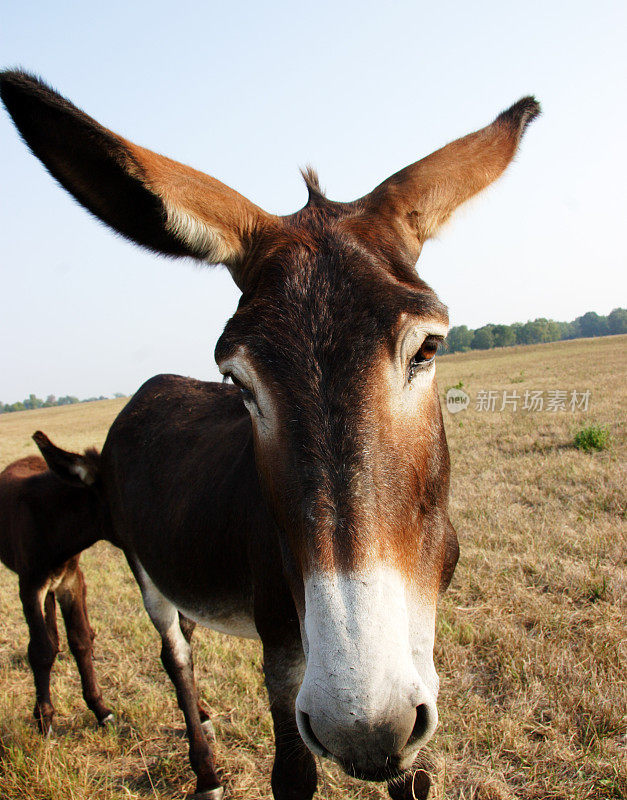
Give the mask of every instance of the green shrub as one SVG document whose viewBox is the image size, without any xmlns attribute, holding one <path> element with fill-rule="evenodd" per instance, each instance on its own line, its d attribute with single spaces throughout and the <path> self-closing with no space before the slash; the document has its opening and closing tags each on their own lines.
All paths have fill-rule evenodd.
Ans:
<svg viewBox="0 0 627 800">
<path fill-rule="evenodd" d="M 579 449 L 588 452 L 595 450 L 603 450 L 609 447 L 610 443 L 610 433 L 607 427 L 591 425 L 581 429 L 574 435 L 574 446 Z"/>
</svg>

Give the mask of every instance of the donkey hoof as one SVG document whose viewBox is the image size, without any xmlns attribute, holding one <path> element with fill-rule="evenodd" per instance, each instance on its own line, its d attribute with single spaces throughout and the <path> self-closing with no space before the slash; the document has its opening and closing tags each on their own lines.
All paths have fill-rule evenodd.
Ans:
<svg viewBox="0 0 627 800">
<path fill-rule="evenodd" d="M 200 792 L 188 794 L 186 800 L 221 800 L 224 796 L 224 787 L 217 787 L 216 788 L 207 790 Z"/>
<path fill-rule="evenodd" d="M 42 705 L 37 704 L 34 709 L 33 716 L 37 727 L 41 735 L 47 738 L 50 734 L 55 713 L 54 709 L 50 704 Z"/>
<path fill-rule="evenodd" d="M 214 727 L 210 719 L 205 719 L 201 724 L 201 726 L 207 739 L 210 741 L 215 742 L 216 740 L 216 735 Z"/>
<path fill-rule="evenodd" d="M 45 738 L 50 738 L 53 732 L 52 723 L 52 718 L 38 718 L 36 721 L 38 732 Z"/>
<path fill-rule="evenodd" d="M 113 712 L 109 712 L 106 716 L 98 720 L 99 727 L 107 727 L 115 721 L 115 717 Z"/>
<path fill-rule="evenodd" d="M 407 774 L 401 778 L 388 784 L 388 792 L 392 800 L 427 800 L 429 793 L 431 784 L 431 780 L 427 772 L 423 770 L 419 770 Z"/>
</svg>

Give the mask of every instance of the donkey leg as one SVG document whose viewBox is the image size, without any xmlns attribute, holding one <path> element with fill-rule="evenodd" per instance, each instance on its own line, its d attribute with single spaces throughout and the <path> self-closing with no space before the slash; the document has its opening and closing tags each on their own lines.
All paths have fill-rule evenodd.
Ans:
<svg viewBox="0 0 627 800">
<path fill-rule="evenodd" d="M 45 598 L 44 605 L 44 612 L 46 627 L 49 639 L 54 650 L 58 653 L 60 649 L 59 642 L 59 637 L 57 625 L 57 615 L 55 595 L 53 591 L 48 591 Z"/>
<path fill-rule="evenodd" d="M 202 704 L 199 697 L 194 675 L 194 685 L 196 689 L 198 710 L 202 726 L 207 737 L 212 741 L 216 740 L 215 731 L 208 712 Z M 179 624 L 182 632 L 186 640 L 191 648 L 191 640 L 196 627 L 196 623 L 179 612 Z M 191 658 L 191 662 L 192 674 L 194 674 L 193 653 L 192 651 Z"/>
<path fill-rule="evenodd" d="M 103 726 L 113 720 L 113 713 L 104 702 L 93 665 L 93 642 L 95 634 L 89 623 L 86 606 L 86 585 L 82 571 L 77 563 L 69 567 L 57 592 L 65 624 L 69 646 L 78 668 L 81 680 L 83 696 L 87 705 L 97 718 L 99 725 Z"/>
<path fill-rule="evenodd" d="M 272 789 L 275 800 L 310 800 L 316 791 L 317 781 L 317 772 L 314 757 L 301 738 L 297 727 L 295 715 L 295 700 L 302 681 L 305 669 L 305 661 L 299 636 L 295 641 L 280 645 L 269 645 L 264 641 L 264 675 L 270 701 L 270 706 L 274 727 L 276 749 L 271 781 Z"/>
<path fill-rule="evenodd" d="M 19 589 L 24 615 L 29 629 L 28 657 L 35 683 L 36 699 L 33 715 L 42 734 L 50 735 L 54 711 L 50 695 L 50 675 L 58 650 L 58 634 L 52 639 L 48 632 L 53 628 L 51 620 L 54 610 L 54 597 L 48 601 L 48 585 L 33 586 L 25 579 L 20 578 Z M 56 634 L 56 620 L 53 630 Z M 43 616 L 45 607 L 46 618 Z"/>
<path fill-rule="evenodd" d="M 60 644 L 57 623 L 57 612 L 55 596 L 54 592 L 49 590 L 45 596 L 44 607 L 44 615 L 46 627 L 50 643 L 52 647 L 52 651 L 55 655 L 53 657 L 53 663 L 60 650 Z M 50 720 L 50 725 L 46 732 L 42 726 L 40 717 L 37 714 L 38 724 L 41 731 L 50 734 L 52 720 Z M 51 666 L 48 676 L 48 686 L 50 681 Z"/>
<path fill-rule="evenodd" d="M 181 629 L 178 612 L 174 605 L 164 597 L 139 565 L 132 564 L 132 568 L 140 587 L 145 607 L 162 640 L 161 661 L 175 688 L 178 704 L 184 715 L 189 743 L 189 756 L 191 765 L 197 779 L 195 794 L 189 796 L 195 800 L 220 800 L 224 792 L 215 770 L 212 750 L 205 735 L 200 718 L 197 695 L 192 668 L 191 647 Z"/>
</svg>

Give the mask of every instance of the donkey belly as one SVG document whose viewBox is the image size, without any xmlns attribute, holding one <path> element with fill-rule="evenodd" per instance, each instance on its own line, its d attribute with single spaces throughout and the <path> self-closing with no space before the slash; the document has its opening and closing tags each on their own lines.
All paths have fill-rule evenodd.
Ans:
<svg viewBox="0 0 627 800">
<path fill-rule="evenodd" d="M 239 607 L 219 601 L 214 604 L 209 604 L 205 606 L 190 606 L 183 603 L 174 603 L 179 611 L 187 617 L 200 625 L 222 633 L 243 638 L 258 639 L 259 635 L 255 626 L 252 609 L 244 607 L 244 603 Z"/>
<path fill-rule="evenodd" d="M 226 634 L 247 638 L 259 638 L 254 621 L 252 593 L 249 581 L 228 584 L 219 578 L 224 578 L 224 571 L 212 572 L 204 569 L 205 582 L 201 583 L 191 577 L 186 565 L 177 564 L 176 559 L 171 562 L 169 570 L 163 571 L 158 564 L 151 560 L 147 552 L 130 552 L 126 548 L 126 554 L 141 587 L 145 605 L 151 616 L 164 619 L 168 616 L 167 606 L 172 606 L 186 617 L 200 625 Z M 186 581 L 180 578 L 187 573 L 190 579 Z"/>
<path fill-rule="evenodd" d="M 237 547 L 227 535 L 212 537 L 208 531 L 203 535 L 195 537 L 186 525 L 182 533 L 169 527 L 159 529 L 155 523 L 154 535 L 149 538 L 127 536 L 124 547 L 130 561 L 138 565 L 161 595 L 190 620 L 223 633 L 249 638 L 257 638 L 254 616 L 253 590 L 246 549 L 243 541 L 237 541 Z"/>
</svg>

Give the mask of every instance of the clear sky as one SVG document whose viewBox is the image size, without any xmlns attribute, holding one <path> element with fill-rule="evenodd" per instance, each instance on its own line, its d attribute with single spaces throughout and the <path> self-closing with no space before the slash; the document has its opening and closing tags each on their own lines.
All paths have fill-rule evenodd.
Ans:
<svg viewBox="0 0 627 800">
<path fill-rule="evenodd" d="M 312 162 L 330 198 L 348 201 L 366 193 L 388 175 L 455 138 L 483 126 L 521 96 L 534 93 L 545 112 L 529 129 L 518 157 L 504 178 L 460 213 L 422 253 L 418 270 L 449 306 L 452 324 L 510 323 L 540 316 L 569 320 L 591 309 L 603 314 L 627 302 L 625 241 L 627 161 L 627 4 L 618 1 L 505 3 L 492 0 L 422 2 L 205 2 L 129 0 L 101 3 L 33 0 L 29 3 L 3 2 L 0 25 L 0 64 L 34 71 L 99 121 L 138 143 L 215 175 L 272 213 L 290 213 L 305 204 L 306 192 L 297 167 Z M 175 372 L 202 378 L 217 376 L 212 347 L 239 297 L 226 270 L 155 257 L 126 242 L 95 221 L 58 187 L 19 139 L 5 112 L 0 118 L 0 400 L 11 403 L 30 393 L 85 396 L 132 391 L 157 372 Z"/>
</svg>

